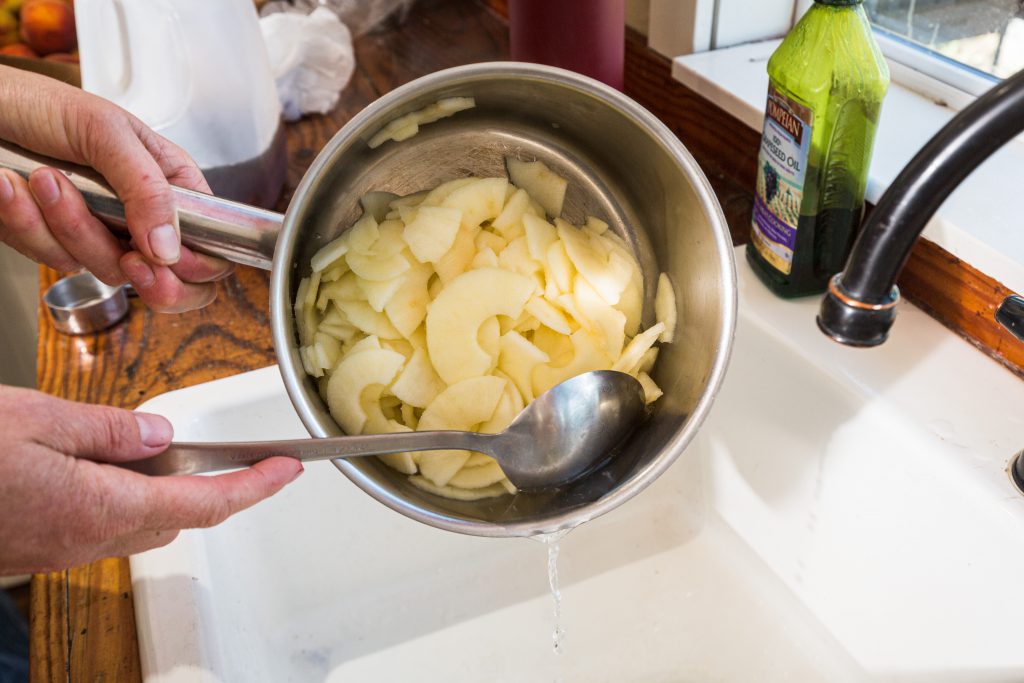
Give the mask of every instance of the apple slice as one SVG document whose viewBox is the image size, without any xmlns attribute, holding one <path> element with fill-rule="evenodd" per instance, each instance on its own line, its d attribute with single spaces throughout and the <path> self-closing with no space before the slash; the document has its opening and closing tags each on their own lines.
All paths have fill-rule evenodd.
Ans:
<svg viewBox="0 0 1024 683">
<path fill-rule="evenodd" d="M 643 300 L 643 283 L 638 271 L 630 280 L 623 292 L 618 303 L 614 305 L 616 309 L 622 312 L 626 317 L 625 332 L 629 337 L 637 334 L 641 325 Z"/>
<path fill-rule="evenodd" d="M 555 219 L 556 226 L 568 256 L 574 266 L 610 305 L 617 304 L 632 275 L 634 264 L 631 259 L 626 259 L 618 250 L 611 250 L 602 243 L 605 237 L 595 235 L 589 231 L 575 227 L 560 219 Z"/>
<path fill-rule="evenodd" d="M 470 430 L 475 426 L 490 419 L 494 412 L 507 384 L 506 380 L 491 376 L 470 378 L 449 386 L 425 409 L 419 421 L 418 430 Z M 421 474 L 437 486 L 445 486 L 470 457 L 470 451 L 460 450 L 446 450 L 424 453 L 418 458 Z"/>
<path fill-rule="evenodd" d="M 327 390 L 328 404 L 332 415 L 345 432 L 350 435 L 356 435 L 361 433 L 367 418 L 366 412 L 361 402 L 363 391 L 374 384 L 389 385 L 406 361 L 401 354 L 385 349 L 368 349 L 360 353 L 347 355 L 336 366 L 330 379 Z"/>
<path fill-rule="evenodd" d="M 656 361 L 659 351 L 657 347 L 651 347 L 642 355 L 640 359 L 627 373 L 636 376 L 640 373 L 650 373 Z"/>
<path fill-rule="evenodd" d="M 388 317 L 382 313 L 373 310 L 368 303 L 363 301 L 343 300 L 337 300 L 335 304 L 349 322 L 367 334 L 375 335 L 387 339 L 397 339 L 402 337 L 401 333 L 392 325 Z"/>
<path fill-rule="evenodd" d="M 341 278 L 344 274 L 350 270 L 345 259 L 340 259 L 332 265 L 328 267 L 322 272 L 321 279 L 321 283 L 328 283 L 336 281 Z"/>
<path fill-rule="evenodd" d="M 411 264 L 401 252 L 385 257 L 374 255 L 365 255 L 354 252 L 350 252 L 347 256 L 347 261 L 353 273 L 366 280 L 377 281 L 390 280 L 399 276 L 411 268 Z"/>
<path fill-rule="evenodd" d="M 569 335 L 573 332 L 573 328 L 569 320 L 562 311 L 557 308 L 547 300 L 540 296 L 534 296 L 527 302 L 525 310 L 535 317 L 542 324 L 561 334 Z"/>
<path fill-rule="evenodd" d="M 588 216 L 584 226 L 585 228 L 598 235 L 603 235 L 608 231 L 609 227 L 608 223 L 593 216 Z"/>
<path fill-rule="evenodd" d="M 480 347 L 478 336 L 481 325 L 489 318 L 499 315 L 518 318 L 536 285 L 529 278 L 506 270 L 491 268 L 481 268 L 464 273 L 451 281 L 429 306 L 426 321 L 427 343 L 430 357 L 440 377 L 450 385 L 465 379 L 482 375 L 489 371 L 497 360 Z"/>
<path fill-rule="evenodd" d="M 478 251 L 489 248 L 496 254 L 500 253 L 508 244 L 508 240 L 501 236 L 487 229 L 482 229 L 476 236 L 475 241 L 475 245 Z"/>
<path fill-rule="evenodd" d="M 453 245 L 462 220 L 462 211 L 456 208 L 424 206 L 415 210 L 415 216 L 404 226 L 403 237 L 416 259 L 422 263 L 438 261 Z"/>
<path fill-rule="evenodd" d="M 442 206 L 445 199 L 453 192 L 458 189 L 474 182 L 478 178 L 469 177 L 451 180 L 444 183 L 429 191 L 421 203 L 421 206 Z"/>
<path fill-rule="evenodd" d="M 362 433 L 369 434 L 385 434 L 409 432 L 413 431 L 411 428 L 392 419 L 387 419 L 381 414 L 368 416 Z M 417 473 L 418 469 L 411 453 L 407 452 L 401 452 L 376 456 L 386 465 L 406 475 L 412 475 Z M 368 391 L 364 396 L 363 406 L 366 407 L 366 401 Z M 381 385 L 377 385 L 378 390 Z"/>
<path fill-rule="evenodd" d="M 533 332 L 532 343 L 549 357 L 549 363 L 554 367 L 562 367 L 572 359 L 573 349 L 570 337 L 556 332 L 542 325 Z"/>
<path fill-rule="evenodd" d="M 342 275 L 337 281 L 324 284 L 320 289 L 316 303 L 316 307 L 321 311 L 325 311 L 329 303 L 346 300 L 355 301 L 366 301 L 366 294 L 359 285 L 359 278 L 350 271 Z"/>
<path fill-rule="evenodd" d="M 611 358 L 617 358 L 622 351 L 625 339 L 625 332 L 626 316 L 620 311 L 609 305 L 582 276 L 577 276 L 573 296 L 578 312 L 589 321 L 591 330 L 603 337 L 605 350 Z"/>
<path fill-rule="evenodd" d="M 545 265 L 545 276 L 548 282 L 553 283 L 560 293 L 571 293 L 576 270 L 568 256 L 563 243 L 559 239 L 549 247 L 544 261 Z"/>
<path fill-rule="evenodd" d="M 478 251 L 469 265 L 469 269 L 475 269 L 487 267 L 496 268 L 499 266 L 497 255 L 490 247 L 486 247 Z M 485 234 L 486 231 L 481 231 L 481 234 Z"/>
<path fill-rule="evenodd" d="M 656 321 L 664 324 L 665 328 L 659 340 L 664 343 L 671 343 L 674 339 L 677 320 L 677 310 L 675 293 L 671 282 L 667 274 L 663 272 L 659 276 L 655 298 L 655 309 Z"/>
<path fill-rule="evenodd" d="M 537 215 L 534 210 L 530 197 L 525 190 L 517 189 L 507 201 L 501 212 L 492 222 L 492 227 L 508 241 L 524 235 L 523 220 L 524 215 L 529 214 Z"/>
<path fill-rule="evenodd" d="M 573 349 L 573 357 L 566 365 L 558 367 L 547 364 L 542 364 L 535 369 L 533 375 L 533 386 L 534 394 L 538 396 L 552 387 L 561 382 L 588 371 L 606 369 L 611 366 L 611 359 L 604 350 L 601 340 L 585 329 L 580 329 L 570 337 Z"/>
<path fill-rule="evenodd" d="M 363 294 L 365 299 L 372 309 L 377 312 L 383 312 L 387 304 L 398 290 L 405 284 L 406 274 L 403 274 L 388 280 L 376 281 L 357 278 L 357 284 Z"/>
<path fill-rule="evenodd" d="M 523 221 L 529 252 L 533 259 L 542 264 L 546 262 L 548 250 L 559 238 L 555 227 L 542 218 L 529 214 L 523 215 Z"/>
<path fill-rule="evenodd" d="M 433 273 L 433 267 L 423 264 L 418 264 L 409 270 L 404 276 L 404 282 L 385 304 L 384 311 L 391 324 L 400 332 L 402 336 L 408 338 L 420 325 L 426 316 L 428 303 L 430 299 L 427 288 L 427 283 Z"/>
<path fill-rule="evenodd" d="M 346 234 L 349 235 L 348 241 L 349 251 L 364 254 L 370 254 L 373 245 L 379 237 L 378 223 L 372 215 L 366 214 L 359 219 Z"/>
<path fill-rule="evenodd" d="M 476 228 L 485 221 L 495 219 L 500 213 L 504 205 L 508 180 L 504 178 L 481 178 L 467 184 L 452 191 L 442 202 L 442 206 L 462 210 L 462 229 L 468 229 Z"/>
<path fill-rule="evenodd" d="M 456 488 L 468 490 L 481 489 L 498 483 L 506 477 L 497 462 L 492 460 L 492 462 L 473 467 L 464 467 L 449 480 L 449 485 Z"/>
<path fill-rule="evenodd" d="M 485 433 L 498 433 L 506 429 L 525 407 L 524 398 L 510 377 L 506 382 L 504 392 L 495 409 L 494 413 L 490 419 L 480 425 L 479 431 Z M 480 463 L 471 458 L 466 466 L 476 466 Z M 489 456 L 482 456 L 490 460 Z M 501 376 L 496 372 L 495 376 Z"/>
<path fill-rule="evenodd" d="M 476 253 L 475 238 L 480 229 L 476 227 L 468 229 L 464 226 L 459 229 L 451 248 L 434 265 L 436 271 L 442 284 L 446 284 L 453 280 L 467 270 Z"/>
<path fill-rule="evenodd" d="M 644 390 L 646 404 L 651 404 L 663 395 L 663 392 L 649 375 L 645 372 L 639 372 L 637 378 Z"/>
<path fill-rule="evenodd" d="M 325 370 L 332 368 L 337 362 L 341 353 L 341 342 L 332 336 L 319 331 L 314 334 L 314 348 L 318 365 Z"/>
<path fill-rule="evenodd" d="M 504 269 L 516 272 L 529 277 L 542 270 L 542 264 L 533 259 L 530 254 L 526 236 L 513 239 L 504 250 L 498 255 L 499 265 Z"/>
<path fill-rule="evenodd" d="M 526 162 L 511 158 L 506 158 L 506 162 L 509 178 L 513 184 L 524 190 L 543 207 L 544 211 L 553 218 L 561 215 L 565 195 L 568 183 L 566 179 L 556 174 L 542 161 Z"/>
<path fill-rule="evenodd" d="M 634 367 L 651 347 L 655 344 L 665 328 L 664 323 L 658 323 L 634 337 L 626 346 L 619 358 L 611 367 L 612 370 L 625 372 Z"/>
<path fill-rule="evenodd" d="M 499 496 L 508 493 L 515 493 L 516 489 L 505 480 L 497 484 L 479 489 L 464 489 L 451 486 L 438 486 L 422 476 L 414 475 L 409 478 L 410 483 L 420 489 L 444 498 L 462 501 L 472 501 Z"/>
<path fill-rule="evenodd" d="M 349 233 L 342 233 L 340 236 L 329 242 L 316 252 L 311 260 L 311 267 L 314 272 L 324 271 L 349 251 Z"/>
<path fill-rule="evenodd" d="M 425 350 L 419 349 L 414 349 L 411 357 L 394 383 L 391 388 L 392 393 L 403 402 L 411 407 L 426 408 L 447 387 L 437 374 Z"/>
</svg>

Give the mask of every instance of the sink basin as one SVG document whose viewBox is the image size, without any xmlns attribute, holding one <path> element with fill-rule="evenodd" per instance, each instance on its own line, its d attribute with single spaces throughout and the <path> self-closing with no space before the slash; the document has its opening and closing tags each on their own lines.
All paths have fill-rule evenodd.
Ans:
<svg viewBox="0 0 1024 683">
<path fill-rule="evenodd" d="M 1024 680 L 1024 649 L 1018 645 L 1024 593 L 1016 589 L 1024 572 L 1024 503 L 1004 471 L 1009 457 L 1024 446 L 1020 409 L 1024 402 L 1024 383 L 907 303 L 902 306 L 890 344 L 870 351 L 841 348 L 819 334 L 814 321 L 817 299 L 789 302 L 774 298 L 740 265 L 740 314 L 735 349 L 726 382 L 699 437 L 669 471 L 633 501 L 561 539 L 559 561 L 563 647 L 553 652 L 554 602 L 547 580 L 547 546 L 534 540 L 463 537 L 415 523 L 371 500 L 327 463 L 315 463 L 286 491 L 214 529 L 186 531 L 171 545 L 130 558 L 143 669 L 146 682 L 281 681 L 561 681 L 657 683 L 688 681 L 838 681 L 1005 682 Z M 160 396 L 143 407 L 170 417 L 182 441 L 303 437 L 304 433 L 273 367 Z"/>
</svg>

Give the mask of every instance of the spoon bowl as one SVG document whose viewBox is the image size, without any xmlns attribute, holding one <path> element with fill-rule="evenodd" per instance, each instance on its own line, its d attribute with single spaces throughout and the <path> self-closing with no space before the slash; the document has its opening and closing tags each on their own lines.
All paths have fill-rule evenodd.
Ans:
<svg viewBox="0 0 1024 683">
<path fill-rule="evenodd" d="M 639 382 L 628 374 L 607 370 L 587 372 L 560 383 L 537 398 L 500 434 L 454 431 L 430 431 L 278 441 L 216 443 L 173 443 L 163 452 L 148 459 L 124 463 L 123 467 L 148 475 L 159 476 L 196 474 L 244 467 L 274 456 L 292 457 L 304 461 L 368 456 L 400 452 L 463 449 L 484 453 L 496 459 L 511 482 L 518 488 L 526 490 L 554 488 L 571 482 L 601 465 L 641 422 L 645 414 L 644 391 Z"/>
</svg>

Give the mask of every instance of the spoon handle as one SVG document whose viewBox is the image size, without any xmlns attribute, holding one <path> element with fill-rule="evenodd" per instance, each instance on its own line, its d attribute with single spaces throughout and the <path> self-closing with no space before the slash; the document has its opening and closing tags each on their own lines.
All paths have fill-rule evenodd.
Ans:
<svg viewBox="0 0 1024 683">
<path fill-rule="evenodd" d="M 173 443 L 163 452 L 148 459 L 119 463 L 122 467 L 144 474 L 158 476 L 196 474 L 244 467 L 275 456 L 285 456 L 307 461 L 375 455 L 411 451 L 424 451 L 450 449 L 463 449 L 492 454 L 492 445 L 495 435 L 458 431 L 426 431 L 387 434 L 256 442 L 188 443 Z"/>
</svg>

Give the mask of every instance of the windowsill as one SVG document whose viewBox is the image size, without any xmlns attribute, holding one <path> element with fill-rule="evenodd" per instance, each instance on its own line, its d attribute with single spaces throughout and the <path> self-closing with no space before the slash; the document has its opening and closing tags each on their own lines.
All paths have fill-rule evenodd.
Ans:
<svg viewBox="0 0 1024 683">
<path fill-rule="evenodd" d="M 1017 139 L 1007 145 L 975 171 L 946 201 L 924 231 L 924 236 L 962 260 L 1017 292 L 1024 292 L 1024 228 L 1016 218 L 1020 210 L 1015 200 L 1022 193 L 1021 180 L 1024 167 L 1024 144 Z M 760 133 L 762 129 L 768 81 L 765 63 L 780 41 L 773 40 L 678 57 L 673 62 L 673 77 Z M 893 82 L 886 97 L 876 140 L 867 189 L 867 201 L 876 202 L 899 172 L 913 156 L 956 112 Z"/>
</svg>

